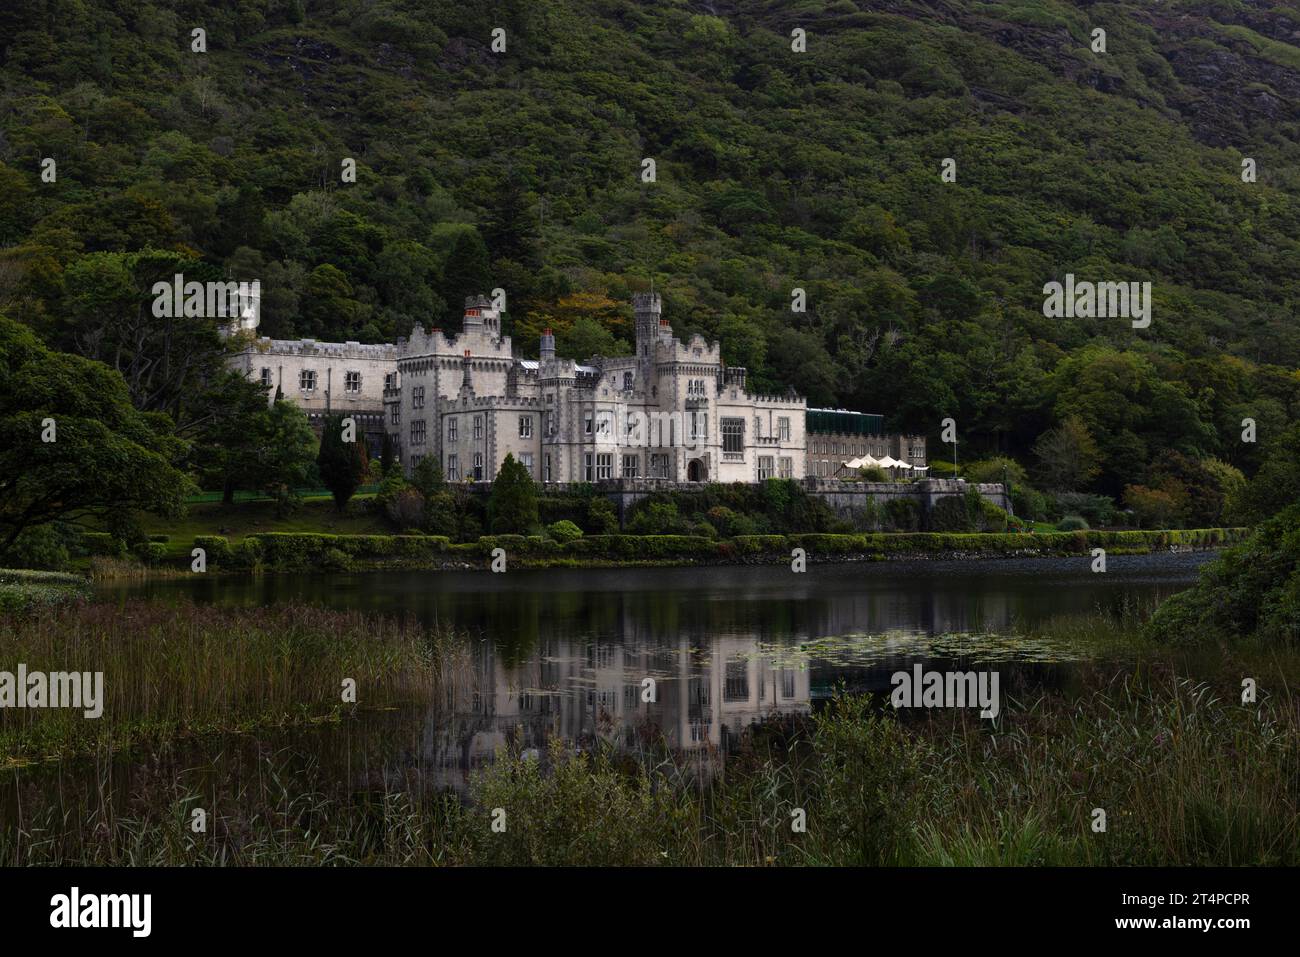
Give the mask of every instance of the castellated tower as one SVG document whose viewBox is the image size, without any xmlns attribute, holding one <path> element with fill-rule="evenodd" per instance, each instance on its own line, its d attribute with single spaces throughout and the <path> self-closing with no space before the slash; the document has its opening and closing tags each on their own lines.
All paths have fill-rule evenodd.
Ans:
<svg viewBox="0 0 1300 957">
<path fill-rule="evenodd" d="M 661 301 L 660 296 L 655 292 L 633 293 L 637 355 L 641 359 L 653 358 L 653 348 L 660 335 Z"/>
<path fill-rule="evenodd" d="M 466 332 L 477 328 L 485 329 L 493 337 L 501 336 L 500 311 L 494 308 L 491 301 L 486 296 L 480 295 L 466 296 L 463 323 L 463 327 Z"/>
</svg>

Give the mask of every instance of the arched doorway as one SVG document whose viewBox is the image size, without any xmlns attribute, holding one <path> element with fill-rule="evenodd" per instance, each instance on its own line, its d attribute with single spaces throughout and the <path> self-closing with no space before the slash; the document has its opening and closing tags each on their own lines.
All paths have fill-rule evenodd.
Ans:
<svg viewBox="0 0 1300 957">
<path fill-rule="evenodd" d="M 697 458 L 692 460 L 688 463 L 687 474 L 687 478 L 689 482 L 704 482 L 707 478 L 707 464 L 703 459 Z"/>
</svg>

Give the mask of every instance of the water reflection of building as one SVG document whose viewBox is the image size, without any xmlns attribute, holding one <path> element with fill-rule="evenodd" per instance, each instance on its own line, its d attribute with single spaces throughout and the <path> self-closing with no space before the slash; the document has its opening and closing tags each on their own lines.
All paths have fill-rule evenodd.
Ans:
<svg viewBox="0 0 1300 957">
<path fill-rule="evenodd" d="M 427 713 L 423 755 L 442 783 L 460 789 L 469 771 L 491 761 L 497 749 L 508 744 L 543 751 L 554 737 L 569 747 L 586 747 L 599 740 L 627 748 L 653 743 L 686 753 L 726 750 L 752 725 L 772 715 L 807 714 L 811 709 L 810 673 L 806 667 L 775 660 L 755 638 L 730 637 L 692 640 L 684 636 L 580 640 L 550 639 L 525 661 L 507 662 L 492 642 L 476 642 L 447 673 L 445 696 Z"/>
</svg>

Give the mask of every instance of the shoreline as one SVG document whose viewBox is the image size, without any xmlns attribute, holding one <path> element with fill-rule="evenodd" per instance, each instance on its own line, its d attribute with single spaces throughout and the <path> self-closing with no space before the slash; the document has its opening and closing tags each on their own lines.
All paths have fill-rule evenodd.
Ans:
<svg viewBox="0 0 1300 957">
<path fill-rule="evenodd" d="M 762 535 L 717 539 L 688 536 L 592 535 L 563 544 L 538 536 L 498 535 L 458 544 L 437 536 L 336 535 L 319 533 L 261 533 L 233 542 L 217 536 L 196 536 L 193 547 L 204 549 L 205 575 L 249 575 L 283 572 L 342 572 L 387 570 L 490 571 L 494 569 L 707 567 L 839 564 L 892 561 L 958 561 L 1074 557 L 1091 559 L 1098 548 L 1110 556 L 1216 551 L 1242 540 L 1249 530 L 1239 528 L 1143 531 L 1086 531 L 1043 533 L 891 533 Z M 92 580 L 184 578 L 196 574 L 188 560 L 145 564 L 92 562 L 89 572 Z"/>
</svg>

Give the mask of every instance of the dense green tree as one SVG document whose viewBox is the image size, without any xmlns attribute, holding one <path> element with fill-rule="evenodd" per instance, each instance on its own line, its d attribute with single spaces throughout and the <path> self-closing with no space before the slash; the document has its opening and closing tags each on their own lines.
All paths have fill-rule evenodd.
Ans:
<svg viewBox="0 0 1300 957">
<path fill-rule="evenodd" d="M 411 484 L 425 496 L 426 500 L 430 500 L 445 489 L 445 480 L 439 459 L 436 455 L 426 455 L 421 457 L 412 469 Z"/>
<path fill-rule="evenodd" d="M 22 325 L 0 316 L 0 433 L 6 437 L 0 449 L 0 557 L 25 529 L 58 520 L 67 521 L 117 509 L 140 509 L 175 514 L 194 486 L 177 467 L 186 452 L 186 444 L 171 434 L 171 422 L 162 414 L 142 413 L 132 406 L 129 393 L 121 375 L 96 361 L 51 351 Z"/>
<path fill-rule="evenodd" d="M 260 439 L 255 450 L 255 463 L 251 469 L 253 486 L 272 495 L 278 503 L 278 510 L 282 512 L 297 501 L 297 490 L 307 486 L 317 456 L 318 442 L 305 413 L 296 404 L 278 397 L 266 412 L 266 418 L 258 431 Z"/>
<path fill-rule="evenodd" d="M 266 390 L 260 383 L 254 382 L 233 370 L 219 385 L 232 394 L 203 425 L 196 435 L 193 457 L 202 477 L 205 488 L 222 489 L 224 504 L 233 503 L 236 490 L 263 487 L 258 468 L 258 453 L 266 439 L 270 420 Z"/>
<path fill-rule="evenodd" d="M 488 505 L 489 526 L 493 534 L 529 534 L 538 524 L 538 512 L 536 487 L 528 470 L 511 455 L 507 454 L 492 484 Z"/>
<path fill-rule="evenodd" d="M 495 287 L 491 280 L 488 250 L 477 230 L 464 229 L 457 232 L 443 268 L 440 295 L 446 306 L 444 325 L 450 329 L 459 329 L 463 317 L 465 299 L 472 295 L 487 294 Z"/>
<path fill-rule="evenodd" d="M 1070 414 L 1059 426 L 1044 433 L 1035 445 L 1038 474 L 1046 488 L 1053 491 L 1073 491 L 1086 487 L 1100 471 L 1101 459 L 1097 444 L 1081 417 Z"/>
<path fill-rule="evenodd" d="M 1263 444 L 1299 418 L 1300 199 L 1284 173 L 1300 167 L 1295 110 L 1282 91 L 1298 55 L 1293 18 L 1282 4 L 1191 4 L 1172 21 L 1149 3 L 1119 0 L 1106 8 L 1127 41 L 1078 72 L 1088 23 L 1069 3 L 896 5 L 878 17 L 851 3 L 811 0 L 799 14 L 816 27 L 816 51 L 791 59 L 788 11 L 767 3 L 712 13 L 641 4 L 633 17 L 595 0 L 513 1 L 493 13 L 450 2 L 254 1 L 205 10 L 213 51 L 198 70 L 183 53 L 184 16 L 153 5 L 41 3 L 20 1 L 0 10 L 0 78 L 16 95 L 5 105 L 0 193 L 0 308 L 60 349 L 100 359 L 122 372 L 138 408 L 167 412 L 184 438 L 200 435 L 221 356 L 205 330 L 151 321 L 142 280 L 181 261 L 196 278 L 261 278 L 263 335 L 388 341 L 418 323 L 458 328 L 464 297 L 500 286 L 509 294 L 508 328 L 524 350 L 569 296 L 609 298 L 626 320 L 628 293 L 656 284 L 677 332 L 719 336 L 727 363 L 747 366 L 752 389 L 887 414 L 890 427 L 937 435 L 942 417 L 957 418 L 965 456 L 1009 455 L 1028 463 L 1038 437 L 1077 413 L 1100 446 L 1102 470 L 1091 486 L 1116 497 L 1168 449 L 1198 462 L 1215 455 L 1251 475 L 1262 465 Z M 1041 286 L 1070 272 L 1085 280 L 1152 281 L 1154 323 L 1139 331 L 1122 319 L 1046 319 Z M 602 320 L 557 330 L 562 353 L 620 352 L 630 335 Z M 1252 144 L 1260 177 L 1245 185 L 1223 144 Z M 491 56 L 482 39 L 501 24 L 516 38 L 507 57 Z M 304 77 L 311 89 L 348 88 L 355 96 L 303 97 Z M 638 181 L 640 158 L 658 159 L 657 182 Z M 1239 440 L 1244 418 L 1258 423 L 1261 445 Z M 40 159 L 57 160 L 58 182 L 41 183 Z M 354 54 L 376 53 L 357 88 Z M 940 156 L 957 160 L 955 182 L 941 180 Z M 792 289 L 807 290 L 808 311 L 790 311 Z M 344 157 L 358 161 L 357 182 L 340 177 Z M 1097 151 L 1120 128 L 1127 149 Z M 1233 63 L 1233 83 L 1221 83 L 1219 62 Z"/>
<path fill-rule="evenodd" d="M 341 513 L 366 476 L 368 464 L 364 441 L 356 432 L 354 423 L 351 437 L 347 433 L 347 424 L 342 416 L 335 415 L 327 418 L 322 427 L 317 466 L 322 481 L 333 497 L 336 509 Z"/>
<path fill-rule="evenodd" d="M 1257 473 L 1235 498 L 1232 514 L 1237 521 L 1255 522 L 1263 520 L 1289 506 L 1300 502 L 1300 422 L 1283 431 L 1266 445 L 1262 464 Z"/>
</svg>

